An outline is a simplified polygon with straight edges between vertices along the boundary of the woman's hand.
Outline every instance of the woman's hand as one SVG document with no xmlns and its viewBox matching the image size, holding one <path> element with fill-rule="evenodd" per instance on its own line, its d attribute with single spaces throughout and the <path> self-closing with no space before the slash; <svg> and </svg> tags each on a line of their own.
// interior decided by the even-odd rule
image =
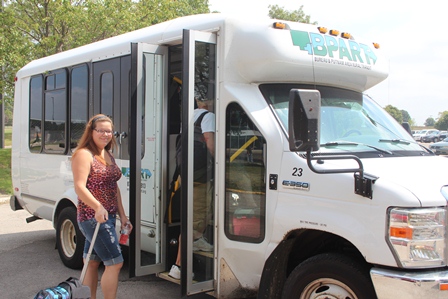
<svg viewBox="0 0 448 299">
<path fill-rule="evenodd" d="M 108 219 L 108 213 L 106 209 L 101 205 L 95 211 L 95 219 L 96 219 L 98 223 L 105 223 Z"/>
<path fill-rule="evenodd" d="M 128 234 L 130 234 L 133 228 L 133 225 L 132 224 L 126 216 L 122 217 L 120 217 L 121 226 L 121 230 L 124 230 L 127 225 Z"/>
</svg>

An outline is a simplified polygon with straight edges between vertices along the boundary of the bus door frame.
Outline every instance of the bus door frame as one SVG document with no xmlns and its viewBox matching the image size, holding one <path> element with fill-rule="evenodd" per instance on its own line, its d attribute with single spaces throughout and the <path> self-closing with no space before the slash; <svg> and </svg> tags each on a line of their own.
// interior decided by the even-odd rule
<svg viewBox="0 0 448 299">
<path fill-rule="evenodd" d="M 168 66 L 168 47 L 141 43 L 131 43 L 131 93 L 129 125 L 130 156 L 129 169 L 129 216 L 134 228 L 129 240 L 129 273 L 130 277 L 147 275 L 162 272 L 165 268 L 165 243 L 166 233 L 163 221 L 163 208 L 165 204 L 165 188 L 166 158 L 161 147 L 166 144 L 167 128 L 166 122 L 167 98 L 167 85 L 166 81 Z M 155 262 L 151 264 L 142 265 L 142 242 L 144 237 L 156 238 Z M 155 208 L 151 211 L 155 224 L 155 230 L 146 235 L 142 235 L 142 202 L 146 208 Z M 142 154 L 149 155 L 149 152 L 142 153 L 142 145 L 149 142 L 155 143 L 152 164 L 149 169 L 145 164 L 142 168 Z M 161 59 L 154 63 L 154 76 L 150 78 L 150 70 L 146 69 L 145 60 L 146 53 L 155 56 L 160 55 Z M 152 136 L 143 136 L 143 126 L 149 121 L 154 122 L 159 116 Z M 144 113 L 143 109 L 147 110 L 148 104 L 155 114 L 151 119 L 143 118 Z M 143 190 L 148 193 L 152 193 L 154 197 L 150 205 L 144 203 L 150 197 Z M 142 177 L 146 178 L 149 174 L 150 178 L 142 185 Z M 146 99 L 154 99 L 149 101 Z"/>
<path fill-rule="evenodd" d="M 207 32 L 184 29 L 182 39 L 183 46 L 182 93 L 182 144 L 187 144 L 188 146 L 182 146 L 182 166 L 181 173 L 182 181 L 181 224 L 181 259 L 182 263 L 181 272 L 181 294 L 182 298 L 196 294 L 208 292 L 214 290 L 214 279 L 198 282 L 193 282 L 193 184 L 194 124 L 193 120 L 194 102 L 195 64 L 195 42 L 200 42 L 213 44 L 217 45 L 217 34 L 214 32 Z M 213 269 L 214 277 L 216 277 L 216 256 L 214 253 Z M 214 94 L 216 95 L 217 85 L 215 80 L 215 89 Z M 217 67 L 215 64 L 215 75 Z M 218 56 L 216 53 L 216 60 Z"/>
</svg>

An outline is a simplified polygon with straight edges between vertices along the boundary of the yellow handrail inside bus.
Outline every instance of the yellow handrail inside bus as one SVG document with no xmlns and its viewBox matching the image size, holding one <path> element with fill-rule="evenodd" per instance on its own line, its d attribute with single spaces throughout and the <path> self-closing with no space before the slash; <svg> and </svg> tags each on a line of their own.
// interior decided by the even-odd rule
<svg viewBox="0 0 448 299">
<path fill-rule="evenodd" d="M 247 147 L 258 139 L 256 136 L 254 136 L 250 139 L 240 148 L 230 157 L 230 162 L 231 162 L 240 155 L 242 151 L 246 149 Z"/>
</svg>

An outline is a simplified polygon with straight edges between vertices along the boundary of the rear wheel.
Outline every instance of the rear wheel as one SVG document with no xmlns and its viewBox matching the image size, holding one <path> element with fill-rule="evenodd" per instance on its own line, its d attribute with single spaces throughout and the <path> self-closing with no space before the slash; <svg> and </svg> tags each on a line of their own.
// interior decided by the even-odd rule
<svg viewBox="0 0 448 299">
<path fill-rule="evenodd" d="M 59 215 L 56 230 L 56 237 L 58 252 L 61 259 L 65 266 L 74 269 L 80 269 L 83 265 L 83 251 L 85 240 L 84 236 L 78 227 L 77 220 L 77 210 L 73 207 L 68 207 L 63 209 Z"/>
<path fill-rule="evenodd" d="M 321 254 L 310 258 L 297 266 L 290 274 L 284 286 L 282 297 L 284 299 L 375 299 L 376 295 L 367 270 L 359 264 L 344 256 L 339 254 Z"/>
</svg>

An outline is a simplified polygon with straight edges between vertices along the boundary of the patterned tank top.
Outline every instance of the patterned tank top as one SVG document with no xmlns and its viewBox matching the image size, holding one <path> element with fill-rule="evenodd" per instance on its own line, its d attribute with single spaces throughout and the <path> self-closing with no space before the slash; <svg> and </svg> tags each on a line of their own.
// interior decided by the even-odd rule
<svg viewBox="0 0 448 299">
<path fill-rule="evenodd" d="M 107 152 L 111 158 L 112 164 L 110 165 L 106 165 L 102 163 L 94 156 L 90 171 L 87 180 L 86 187 L 92 194 L 103 206 L 107 210 L 109 214 L 117 214 L 117 195 L 118 189 L 117 182 L 120 178 L 122 174 L 113 157 L 109 152 Z M 77 218 L 79 222 L 85 221 L 94 218 L 96 212 L 86 204 L 78 197 Z"/>
</svg>

